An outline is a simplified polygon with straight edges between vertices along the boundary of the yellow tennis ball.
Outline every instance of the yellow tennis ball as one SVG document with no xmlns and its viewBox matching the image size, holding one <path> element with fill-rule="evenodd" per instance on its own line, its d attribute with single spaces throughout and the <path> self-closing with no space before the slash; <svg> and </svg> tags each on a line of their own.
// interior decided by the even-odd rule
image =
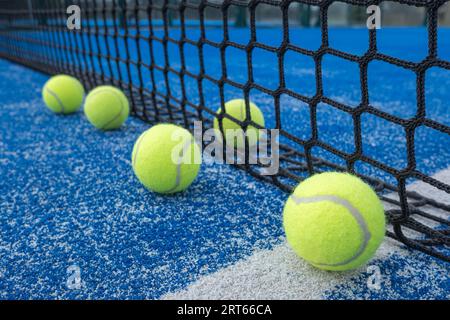
<svg viewBox="0 0 450 320">
<path fill-rule="evenodd" d="M 329 172 L 315 175 L 301 183 L 294 191 L 286 203 L 283 214 L 283 222 L 287 240 L 296 253 L 310 263 L 320 269 L 340 271 L 354 269 L 364 264 L 372 257 L 384 238 L 385 232 L 385 218 L 383 206 L 375 192 L 362 180 L 350 174 Z"/>
<path fill-rule="evenodd" d="M 182 191 L 186 189 L 190 186 L 197 176 L 201 165 L 201 152 L 191 133 L 185 129 L 171 124 L 159 124 L 146 131 L 139 137 L 134 146 L 132 154 L 132 166 L 135 174 L 141 183 L 147 188 L 155 192 L 165 194 L 170 194 Z"/>
<path fill-rule="evenodd" d="M 42 92 L 43 99 L 47 107 L 55 113 L 68 114 L 76 112 L 82 105 L 85 93 L 83 86 L 76 78 L 66 75 L 57 75 L 49 79 L 44 86 Z"/>
<path fill-rule="evenodd" d="M 91 91 L 86 98 L 84 110 L 86 116 L 90 123 L 100 130 L 111 130 L 119 128 L 126 120 L 129 115 L 129 103 L 127 98 L 121 90 L 111 86 L 100 86 Z"/>
<path fill-rule="evenodd" d="M 246 121 L 246 105 L 244 99 L 234 99 L 236 100 L 231 100 L 225 103 L 225 113 L 240 121 Z M 250 120 L 262 127 L 265 125 L 264 116 L 260 109 L 254 103 L 250 102 Z M 260 130 L 252 126 L 248 126 L 246 133 L 248 140 L 249 146 L 256 144 L 261 135 Z M 223 118 L 222 123 L 225 141 L 227 140 L 227 130 L 238 130 L 243 128 L 239 124 L 227 118 Z M 242 130 L 240 134 L 233 137 L 234 142 L 227 142 L 228 145 L 238 148 L 243 148 L 245 145 L 245 138 Z M 214 120 L 214 130 L 220 131 L 219 121 L 216 116 Z M 218 108 L 217 113 L 221 113 L 221 108 Z M 236 132 L 232 131 L 228 133 Z"/>
</svg>

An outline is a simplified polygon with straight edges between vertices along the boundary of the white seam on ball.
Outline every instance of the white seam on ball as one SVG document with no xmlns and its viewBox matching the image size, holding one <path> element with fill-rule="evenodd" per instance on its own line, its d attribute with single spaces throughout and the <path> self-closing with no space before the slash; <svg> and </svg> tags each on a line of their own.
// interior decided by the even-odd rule
<svg viewBox="0 0 450 320">
<path fill-rule="evenodd" d="M 360 257 L 363 253 L 367 247 L 371 237 L 371 235 L 366 222 L 364 218 L 357 208 L 356 208 L 348 201 L 339 197 L 332 195 L 323 195 L 305 198 L 301 197 L 298 197 L 293 194 L 291 198 L 297 205 L 307 203 L 312 203 L 326 201 L 332 202 L 336 204 L 340 205 L 346 208 L 350 214 L 354 217 L 358 224 L 363 234 L 363 241 L 360 246 L 357 252 L 353 256 L 346 260 L 338 263 L 330 264 L 323 263 L 311 261 L 310 262 L 317 265 L 323 266 L 327 266 L 336 267 L 345 265 L 354 261 Z"/>
<path fill-rule="evenodd" d="M 48 88 L 46 88 L 46 91 L 52 96 L 56 99 L 61 108 L 61 113 L 64 113 L 65 109 L 63 102 L 61 100 L 55 92 Z"/>
<path fill-rule="evenodd" d="M 107 92 L 108 93 L 112 93 L 118 98 L 121 107 L 119 113 L 116 115 L 114 117 L 101 127 L 102 130 L 106 129 L 108 125 L 109 125 L 120 117 L 124 108 L 124 105 L 122 100 L 119 94 L 113 90 L 104 88 L 106 89 L 102 89 L 96 92 L 92 95 L 89 97 L 89 95 L 87 100 L 101 93 Z"/>
<path fill-rule="evenodd" d="M 148 130 L 144 132 L 138 139 L 136 147 L 136 151 L 134 157 L 132 157 L 132 167 L 134 168 L 135 165 L 137 160 L 138 154 L 140 149 L 140 145 L 150 130 Z"/>
<path fill-rule="evenodd" d="M 178 160 L 176 171 L 176 175 L 175 186 L 172 188 L 166 191 L 163 192 L 165 193 L 169 193 L 174 191 L 180 186 L 181 182 L 181 171 L 182 159 L 186 153 L 188 148 L 192 145 L 193 142 L 192 142 L 190 138 L 189 141 L 187 141 L 183 147 L 182 152 L 179 157 Z"/>
</svg>

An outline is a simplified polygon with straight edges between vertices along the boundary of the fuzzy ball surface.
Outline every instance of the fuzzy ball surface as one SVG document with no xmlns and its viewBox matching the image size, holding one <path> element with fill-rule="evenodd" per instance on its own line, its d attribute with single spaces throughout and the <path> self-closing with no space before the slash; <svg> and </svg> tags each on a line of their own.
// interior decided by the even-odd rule
<svg viewBox="0 0 450 320">
<path fill-rule="evenodd" d="M 42 94 L 43 99 L 47 107 L 54 112 L 60 114 L 70 114 L 76 112 L 82 106 L 85 93 L 83 86 L 76 78 L 66 75 L 56 75 L 49 79 L 43 87 Z"/>
<path fill-rule="evenodd" d="M 250 113 L 250 119 L 247 118 L 247 107 L 244 99 L 234 99 L 225 103 L 225 113 L 237 120 L 243 122 L 246 120 L 250 120 L 263 128 L 265 124 L 264 115 L 257 105 L 252 102 L 249 103 Z M 234 146 L 239 149 L 245 147 L 245 137 L 240 124 L 232 120 L 225 117 L 222 121 L 223 134 L 228 145 Z M 249 124 L 245 133 L 247 135 L 249 147 L 250 146 L 257 144 L 261 134 L 259 129 Z M 217 116 L 214 120 L 214 128 L 218 133 L 220 130 L 220 125 Z M 222 108 L 218 108 L 217 112 L 219 115 L 222 111 Z M 234 131 L 237 136 L 232 136 Z M 240 133 L 235 131 L 236 130 L 241 130 Z M 230 137 L 226 135 L 231 134 Z"/>
<path fill-rule="evenodd" d="M 100 86 L 91 91 L 86 98 L 84 110 L 86 116 L 90 123 L 97 128 L 103 130 L 111 130 L 118 129 L 127 119 L 129 115 L 129 103 L 127 98 L 123 92 L 117 88 L 110 86 Z"/>
<path fill-rule="evenodd" d="M 148 189 L 158 193 L 167 194 L 177 193 L 186 189 L 190 186 L 197 176 L 201 166 L 201 152 L 191 133 L 187 130 L 178 126 L 170 124 L 159 124 L 144 132 L 137 140 L 134 146 L 132 154 L 132 166 L 135 174 L 141 183 Z"/>
<path fill-rule="evenodd" d="M 297 254 L 318 268 L 326 270 L 343 271 L 357 268 L 364 264 L 372 257 L 384 238 L 385 232 L 385 218 L 383 206 L 377 195 L 370 186 L 357 177 L 344 173 L 329 172 L 315 175 L 304 181 L 296 188 L 286 203 L 283 214 L 283 224 L 288 242 Z"/>
</svg>

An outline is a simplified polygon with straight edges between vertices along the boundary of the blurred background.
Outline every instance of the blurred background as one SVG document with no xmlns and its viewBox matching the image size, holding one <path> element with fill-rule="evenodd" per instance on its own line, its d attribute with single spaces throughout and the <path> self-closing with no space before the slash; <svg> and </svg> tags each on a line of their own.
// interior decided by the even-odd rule
<svg viewBox="0 0 450 320">
<path fill-rule="evenodd" d="M 95 12 L 96 7 L 101 7 L 103 11 L 96 14 L 110 16 L 116 11 L 115 15 L 122 23 L 127 20 L 132 24 L 137 14 L 140 21 L 149 20 L 144 8 L 150 3 L 146 0 L 83 0 L 79 1 L 63 0 L 0 0 L 2 8 L 22 11 L 25 17 L 32 17 L 31 8 L 35 13 L 40 7 L 44 7 L 51 3 L 58 3 L 67 7 L 73 4 L 78 4 L 84 9 L 88 8 Z M 418 26 L 426 24 L 426 14 L 425 9 L 392 1 L 385 1 L 380 6 L 382 10 L 382 26 Z M 328 13 L 328 25 L 333 26 L 364 26 L 367 16 L 364 7 L 335 2 L 330 7 Z M 293 2 L 289 6 L 289 24 L 304 27 L 319 27 L 319 9 L 315 6 Z M 256 22 L 268 25 L 278 25 L 282 23 L 282 15 L 280 7 L 266 4 L 259 3 L 256 10 Z M 245 27 L 249 25 L 249 11 L 245 6 L 251 0 L 241 0 L 239 6 L 231 5 L 228 10 L 229 20 L 235 27 Z M 172 26 L 179 25 L 180 14 L 176 7 L 182 0 L 154 0 L 153 5 L 167 6 L 166 13 Z M 222 21 L 222 14 L 219 8 L 224 0 L 209 0 L 208 3 L 217 5 L 217 8 L 209 7 L 205 9 L 205 22 L 213 25 Z M 450 26 L 450 6 L 448 2 L 439 10 L 439 26 Z M 185 20 L 199 21 L 199 11 L 188 7 L 185 11 Z M 162 19 L 163 11 L 152 10 L 152 18 L 158 20 Z M 190 5 L 198 5 L 202 0 L 183 0 Z M 41 23 L 45 23 L 48 18 L 40 16 L 37 20 Z M 142 8 L 138 13 L 134 12 L 136 5 Z"/>
</svg>

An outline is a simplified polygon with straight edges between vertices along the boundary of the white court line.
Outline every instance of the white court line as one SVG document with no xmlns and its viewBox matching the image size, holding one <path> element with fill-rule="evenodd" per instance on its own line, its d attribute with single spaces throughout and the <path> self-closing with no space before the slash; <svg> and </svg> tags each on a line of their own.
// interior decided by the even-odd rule
<svg viewBox="0 0 450 320">
<path fill-rule="evenodd" d="M 227 267 L 209 275 L 203 276 L 183 290 L 165 295 L 161 299 L 238 299 L 322 299 L 325 291 L 348 281 L 362 271 L 366 270 L 367 266 L 362 267 L 361 269 L 349 272 L 329 272 L 318 270 L 297 257 L 287 244 L 285 243 L 270 250 L 263 250 L 255 252 L 252 256 L 238 262 L 234 265 Z M 386 238 L 374 257 L 383 260 L 387 258 L 395 252 L 405 256 L 409 253 L 396 241 Z M 407 189 L 417 191 L 424 195 L 446 203 L 450 203 L 450 196 L 444 192 L 438 191 L 434 188 L 419 182 L 411 185 Z M 437 180 L 450 182 L 450 168 L 434 176 Z"/>
</svg>

